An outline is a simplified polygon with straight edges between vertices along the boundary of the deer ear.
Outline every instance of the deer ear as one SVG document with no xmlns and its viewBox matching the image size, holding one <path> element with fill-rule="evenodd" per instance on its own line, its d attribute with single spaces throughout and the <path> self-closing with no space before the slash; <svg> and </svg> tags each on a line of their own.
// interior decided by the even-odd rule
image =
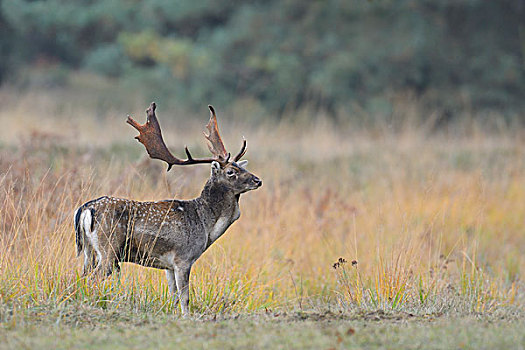
<svg viewBox="0 0 525 350">
<path fill-rule="evenodd" d="M 216 174 L 220 171 L 221 168 L 219 163 L 217 161 L 213 161 L 211 164 L 211 174 L 212 176 Z"/>
<path fill-rule="evenodd" d="M 237 161 L 237 165 L 240 167 L 244 169 L 246 169 L 246 167 L 248 164 L 248 160 L 243 160 L 238 162 Z"/>
</svg>

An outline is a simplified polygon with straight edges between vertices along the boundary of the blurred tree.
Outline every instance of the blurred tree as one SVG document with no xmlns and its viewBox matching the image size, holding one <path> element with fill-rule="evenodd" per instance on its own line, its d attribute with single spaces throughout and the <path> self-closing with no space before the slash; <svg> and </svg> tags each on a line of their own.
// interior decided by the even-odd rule
<svg viewBox="0 0 525 350">
<path fill-rule="evenodd" d="M 14 33 L 12 29 L 6 21 L 4 17 L 2 12 L 0 10 L 0 31 L 1 35 L 0 40 L 0 83 L 6 78 L 6 75 L 12 65 L 12 59 L 14 59 L 12 52 L 13 48 L 14 41 Z"/>
<path fill-rule="evenodd" d="M 406 90 L 434 109 L 442 109 L 448 116 L 463 108 L 510 112 L 524 110 L 525 100 L 525 0 L 377 0 L 373 1 L 351 0 L 269 0 L 175 0 L 3 0 L 0 9 L 0 82 L 12 68 L 21 68 L 43 58 L 76 69 L 84 69 L 123 80 L 148 80 L 162 95 L 175 97 L 188 106 L 201 105 L 203 101 L 225 104 L 239 98 L 256 99 L 275 115 L 307 105 L 336 114 L 338 110 L 355 107 L 388 114 L 389 93 Z"/>
</svg>

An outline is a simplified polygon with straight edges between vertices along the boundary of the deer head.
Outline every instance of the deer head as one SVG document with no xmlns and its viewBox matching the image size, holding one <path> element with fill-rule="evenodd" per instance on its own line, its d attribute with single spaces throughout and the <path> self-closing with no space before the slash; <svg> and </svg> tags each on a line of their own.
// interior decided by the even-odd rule
<svg viewBox="0 0 525 350">
<path fill-rule="evenodd" d="M 226 186 L 232 189 L 235 195 L 238 195 L 248 191 L 256 189 L 262 185 L 262 181 L 256 176 L 246 170 L 245 168 L 248 162 L 247 159 L 239 162 L 230 162 L 223 167 L 217 162 L 212 163 L 211 179 L 216 182 Z"/>
<path fill-rule="evenodd" d="M 235 157 L 231 158 L 231 154 L 227 152 L 219 133 L 216 114 L 214 108 L 210 105 L 208 106 L 210 111 L 210 120 L 206 126 L 207 130 L 204 134 L 209 149 L 212 154 L 211 158 L 193 158 L 188 148 L 184 147 L 187 159 L 179 159 L 172 154 L 167 147 L 162 137 L 161 129 L 155 113 L 156 105 L 153 101 L 146 110 L 147 120 L 145 124 L 141 125 L 136 122 L 130 115 L 126 122 L 140 132 L 135 138 L 145 146 L 147 152 L 151 158 L 165 161 L 168 165 L 167 172 L 171 169 L 173 165 L 189 165 L 196 164 L 211 163 L 211 179 L 229 187 L 237 194 L 258 188 L 262 185 L 262 181 L 256 176 L 246 170 L 247 161 L 240 161 L 246 152 L 247 148 L 247 143 L 244 137 L 241 149 Z"/>
</svg>

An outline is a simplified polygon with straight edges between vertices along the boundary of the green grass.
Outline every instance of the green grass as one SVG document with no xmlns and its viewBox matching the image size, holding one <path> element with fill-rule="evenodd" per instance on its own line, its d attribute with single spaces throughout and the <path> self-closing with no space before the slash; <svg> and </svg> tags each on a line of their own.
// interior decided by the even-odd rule
<svg viewBox="0 0 525 350">
<path fill-rule="evenodd" d="M 484 317 L 480 316 L 443 318 L 437 317 L 414 317 L 408 314 L 389 314 L 374 312 L 352 315 L 333 313 L 275 313 L 221 317 L 209 317 L 183 320 L 170 316 L 160 316 L 126 317 L 111 312 L 97 318 L 98 310 L 83 310 L 75 316 L 67 312 L 49 317 L 44 321 L 0 330 L 0 349 L 42 348 L 59 349 L 202 349 L 208 348 L 223 349 L 438 349 L 523 349 L 525 345 L 525 320 L 512 317 Z"/>
</svg>

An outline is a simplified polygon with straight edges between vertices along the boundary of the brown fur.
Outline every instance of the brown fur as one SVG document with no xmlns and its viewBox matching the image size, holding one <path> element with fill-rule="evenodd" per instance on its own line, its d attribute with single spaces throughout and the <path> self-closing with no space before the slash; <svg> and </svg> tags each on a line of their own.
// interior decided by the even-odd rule
<svg viewBox="0 0 525 350">
<path fill-rule="evenodd" d="M 261 187 L 262 181 L 235 162 L 222 166 L 213 161 L 211 176 L 199 197 L 192 200 L 167 200 L 155 202 L 140 202 L 121 198 L 103 197 L 86 203 L 77 210 L 75 217 L 75 224 L 77 239 L 77 250 L 84 253 L 84 274 L 91 272 L 102 275 L 110 275 L 115 268 L 119 269 L 119 262 L 130 262 L 142 265 L 166 270 L 170 291 L 174 294 L 176 284 L 183 314 L 187 315 L 189 302 L 188 287 L 190 270 L 192 265 L 213 242 L 217 240 L 240 215 L 239 202 L 240 194 Z"/>
</svg>

